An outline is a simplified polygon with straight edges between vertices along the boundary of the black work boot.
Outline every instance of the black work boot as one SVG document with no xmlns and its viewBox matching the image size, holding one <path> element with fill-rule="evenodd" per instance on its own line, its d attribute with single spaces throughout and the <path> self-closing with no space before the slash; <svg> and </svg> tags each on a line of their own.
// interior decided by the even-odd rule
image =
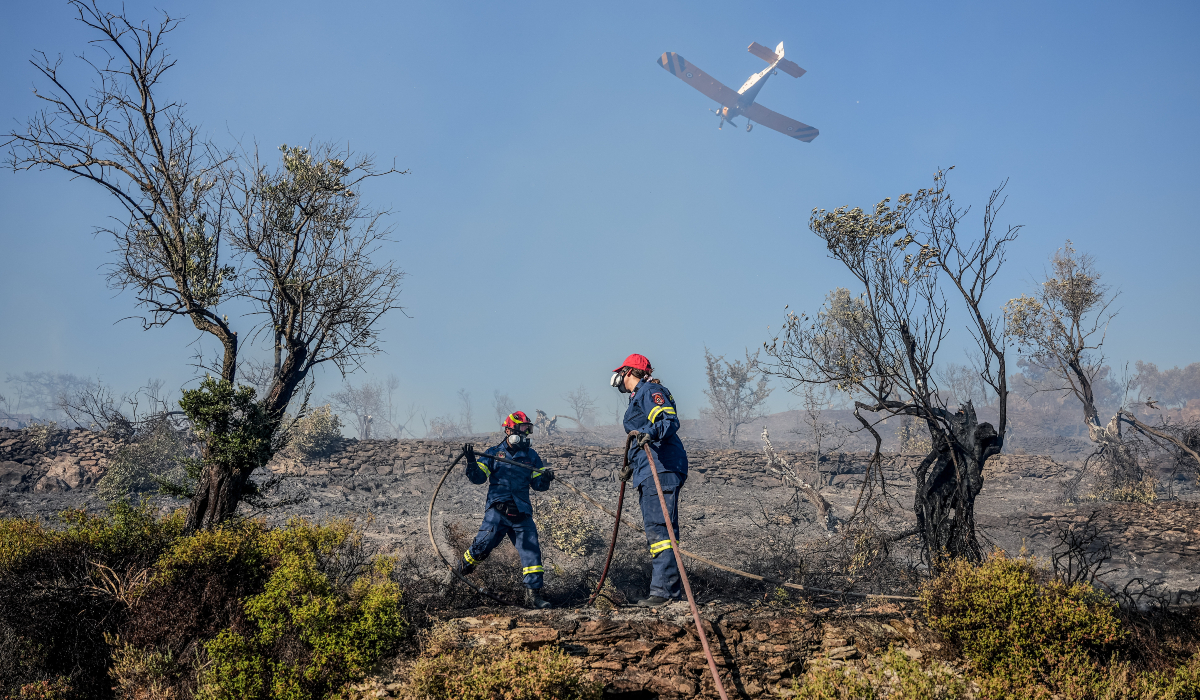
<svg viewBox="0 0 1200 700">
<path fill-rule="evenodd" d="M 637 602 L 637 606 L 641 607 L 654 608 L 660 607 L 670 602 L 671 599 L 655 595 L 650 595 L 650 596 Z"/>
<path fill-rule="evenodd" d="M 551 603 L 544 599 L 541 594 L 539 589 L 533 589 L 527 588 L 525 595 L 525 603 L 527 607 L 534 609 L 546 609 L 551 607 Z"/>
</svg>

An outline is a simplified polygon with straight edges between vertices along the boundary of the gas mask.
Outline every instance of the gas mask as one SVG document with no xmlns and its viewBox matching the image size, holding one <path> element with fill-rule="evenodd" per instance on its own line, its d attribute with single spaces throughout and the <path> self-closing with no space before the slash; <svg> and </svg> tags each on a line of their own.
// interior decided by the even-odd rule
<svg viewBox="0 0 1200 700">
<path fill-rule="evenodd" d="M 624 382 L 625 374 L 624 372 L 615 372 L 610 379 L 610 385 L 615 388 L 617 388 L 620 393 L 630 393 L 626 387 Z"/>
<path fill-rule="evenodd" d="M 506 437 L 506 443 L 511 451 L 522 451 L 527 449 L 530 447 L 531 443 L 529 435 L 525 433 L 516 433 Z"/>
</svg>

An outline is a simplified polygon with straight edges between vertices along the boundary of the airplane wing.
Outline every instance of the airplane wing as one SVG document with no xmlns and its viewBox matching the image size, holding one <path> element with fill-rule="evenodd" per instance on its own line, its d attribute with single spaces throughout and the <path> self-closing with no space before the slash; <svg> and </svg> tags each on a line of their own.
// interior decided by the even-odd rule
<svg viewBox="0 0 1200 700">
<path fill-rule="evenodd" d="M 747 108 L 743 109 L 742 113 L 750 120 L 804 142 L 810 142 L 817 137 L 819 133 L 817 129 L 777 113 L 755 102 Z"/>
<path fill-rule="evenodd" d="M 749 52 L 768 63 L 774 63 L 779 57 L 776 53 L 767 47 L 754 42 L 748 48 Z M 798 78 L 805 74 L 807 71 L 788 59 L 780 59 L 776 67 L 793 77 Z"/>
<path fill-rule="evenodd" d="M 739 94 L 722 84 L 674 52 L 667 52 L 662 55 L 658 61 L 659 65 L 697 90 L 726 107 L 737 108 Z"/>
</svg>

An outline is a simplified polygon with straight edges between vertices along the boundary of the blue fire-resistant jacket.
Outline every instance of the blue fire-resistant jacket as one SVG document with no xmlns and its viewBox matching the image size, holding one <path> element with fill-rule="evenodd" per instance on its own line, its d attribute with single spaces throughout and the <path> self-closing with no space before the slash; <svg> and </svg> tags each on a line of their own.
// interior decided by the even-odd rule
<svg viewBox="0 0 1200 700">
<path fill-rule="evenodd" d="M 644 381 L 640 381 L 631 395 L 623 423 L 626 432 L 634 430 L 650 435 L 652 440 L 649 447 L 660 472 L 673 472 L 686 476 L 688 471 L 687 455 L 677 432 L 680 426 L 675 403 L 668 389 L 660 384 Z M 629 460 L 633 470 L 632 484 L 637 486 L 652 478 L 649 463 L 644 450 L 633 443 L 630 448 Z"/>
<path fill-rule="evenodd" d="M 473 484 L 489 483 L 489 487 L 485 509 L 499 503 L 514 502 L 521 513 L 532 514 L 532 509 L 529 498 L 529 490 L 546 491 L 551 483 L 544 474 L 545 466 L 538 454 L 533 449 L 511 452 L 505 441 L 486 450 L 483 455 L 479 455 L 475 464 L 466 464 L 466 475 Z M 487 455 L 494 455 L 511 460 L 530 464 L 535 469 L 531 470 L 488 459 Z"/>
</svg>

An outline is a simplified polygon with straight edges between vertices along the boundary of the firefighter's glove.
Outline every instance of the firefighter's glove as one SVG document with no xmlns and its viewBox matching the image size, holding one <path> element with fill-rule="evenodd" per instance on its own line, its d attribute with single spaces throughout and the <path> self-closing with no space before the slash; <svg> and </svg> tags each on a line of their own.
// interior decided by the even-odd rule
<svg viewBox="0 0 1200 700">
<path fill-rule="evenodd" d="M 466 467 L 469 468 L 476 464 L 477 460 L 473 444 L 471 443 L 466 443 L 463 448 L 466 462 Z"/>
<path fill-rule="evenodd" d="M 618 473 L 619 480 L 623 482 L 627 482 L 631 479 L 633 474 L 633 470 L 631 466 L 627 465 L 623 465 Z"/>
<path fill-rule="evenodd" d="M 642 447 L 651 442 L 652 442 L 652 438 L 649 434 L 638 432 L 636 442 L 637 447 Z"/>
<path fill-rule="evenodd" d="M 553 471 L 549 470 L 544 470 L 541 475 L 547 484 L 555 480 L 556 477 Z"/>
</svg>

